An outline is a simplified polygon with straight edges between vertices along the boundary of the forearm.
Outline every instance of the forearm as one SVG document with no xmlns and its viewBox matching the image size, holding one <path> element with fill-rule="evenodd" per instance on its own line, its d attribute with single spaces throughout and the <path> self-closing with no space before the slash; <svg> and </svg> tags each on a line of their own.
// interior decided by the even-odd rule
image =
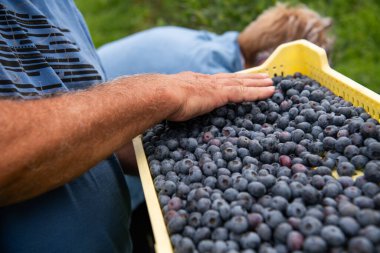
<svg viewBox="0 0 380 253">
<path fill-rule="evenodd" d="M 157 74 L 137 77 L 123 78 L 106 85 L 101 85 L 87 91 L 75 92 L 51 98 L 29 101 L 0 101 L 0 107 L 2 111 L 0 115 L 0 151 L 2 158 L 0 164 L 0 205 L 5 205 L 27 199 L 57 187 L 77 177 L 119 148 L 145 129 L 165 118 L 172 113 L 173 107 L 166 92 L 165 83 L 156 84 L 161 81 Z"/>
</svg>

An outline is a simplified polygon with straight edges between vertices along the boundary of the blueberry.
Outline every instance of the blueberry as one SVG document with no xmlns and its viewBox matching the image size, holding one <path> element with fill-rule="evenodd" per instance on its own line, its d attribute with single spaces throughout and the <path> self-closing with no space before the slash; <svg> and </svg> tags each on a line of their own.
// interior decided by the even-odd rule
<svg viewBox="0 0 380 253">
<path fill-rule="evenodd" d="M 209 228 L 207 227 L 198 227 L 195 232 L 193 238 L 194 243 L 197 243 L 203 240 L 208 239 L 210 238 L 211 234 L 211 232 Z"/>
<path fill-rule="evenodd" d="M 330 121 L 329 123 L 329 118 L 327 114 L 323 114 L 319 116 L 317 122 L 318 126 L 320 126 L 321 128 L 325 128 L 329 125 Z"/>
<path fill-rule="evenodd" d="M 195 232 L 195 228 L 194 228 L 191 226 L 187 226 L 189 225 L 185 226 L 184 230 L 183 228 L 182 236 L 190 238 L 192 238 Z"/>
<path fill-rule="evenodd" d="M 163 206 L 167 205 L 170 200 L 170 197 L 166 195 L 159 195 L 159 202 L 161 206 Z"/>
<path fill-rule="evenodd" d="M 346 147 L 352 144 L 351 140 L 347 137 L 341 137 L 339 138 L 338 138 L 335 144 L 335 148 L 338 152 L 343 153 Z"/>
<path fill-rule="evenodd" d="M 327 183 L 323 188 L 322 192 L 325 198 L 326 197 L 334 198 L 342 192 L 342 189 L 338 184 L 334 183 Z"/>
<path fill-rule="evenodd" d="M 281 81 L 280 81 L 278 85 L 278 86 L 281 90 L 286 91 L 292 88 L 294 84 L 291 80 L 287 80 L 285 79 Z"/>
<path fill-rule="evenodd" d="M 364 172 L 365 178 L 366 180 L 379 184 L 380 182 L 380 161 L 371 161 L 366 164 Z"/>
<path fill-rule="evenodd" d="M 210 176 L 208 177 L 203 180 L 203 184 L 206 186 L 208 186 L 212 188 L 215 188 L 217 181 L 217 180 L 214 176 Z"/>
<path fill-rule="evenodd" d="M 212 252 L 212 247 L 213 249 L 214 244 L 212 240 L 206 239 L 207 240 L 203 240 L 198 243 L 198 247 L 197 248 L 199 252 Z"/>
<path fill-rule="evenodd" d="M 255 123 L 260 124 L 260 125 L 265 123 L 266 121 L 266 115 L 262 113 L 258 113 L 254 115 L 253 114 L 252 122 Z M 265 103 L 264 101 L 260 101 L 260 102 L 264 102 Z"/>
<path fill-rule="evenodd" d="M 338 138 L 343 137 L 348 137 L 349 135 L 349 133 L 347 129 L 340 129 L 337 134 L 337 136 Z"/>
<path fill-rule="evenodd" d="M 169 220 L 168 219 L 167 227 L 170 234 L 181 233 L 185 226 L 186 226 L 187 222 L 186 218 L 180 215 L 176 214 Z"/>
<path fill-rule="evenodd" d="M 373 142 L 368 145 L 368 157 L 375 160 L 380 160 L 380 142 Z"/>
<path fill-rule="evenodd" d="M 286 96 L 291 98 L 293 100 L 291 101 L 295 101 L 299 100 L 299 91 L 295 89 L 292 88 L 286 91 Z"/>
<path fill-rule="evenodd" d="M 203 215 L 201 219 L 201 222 L 203 226 L 206 226 L 210 228 L 215 228 L 219 226 L 221 222 L 221 220 L 218 212 L 214 210 L 207 210 Z"/>
<path fill-rule="evenodd" d="M 292 195 L 293 198 L 297 198 L 302 196 L 303 188 L 304 187 L 302 183 L 294 181 L 296 182 L 290 182 L 290 187 Z"/>
<path fill-rule="evenodd" d="M 266 151 L 265 151 L 261 153 L 260 157 L 260 161 L 265 164 L 270 164 L 274 162 L 275 158 L 274 154 L 270 152 Z"/>
<path fill-rule="evenodd" d="M 181 199 L 177 197 L 174 197 L 170 199 L 167 204 L 168 205 L 168 209 L 171 210 L 176 210 L 176 211 L 180 209 L 181 209 L 182 205 L 182 201 Z"/>
<path fill-rule="evenodd" d="M 292 162 L 294 163 L 291 168 L 292 172 L 292 173 L 296 174 L 297 173 L 306 173 L 308 169 L 307 169 L 305 165 L 298 163 L 296 163 Z"/>
<path fill-rule="evenodd" d="M 360 152 L 359 148 L 354 145 L 348 145 L 344 150 L 344 154 L 347 158 L 351 159 L 351 158 L 360 154 Z"/>
<path fill-rule="evenodd" d="M 277 126 L 277 127 L 281 128 L 283 131 L 289 124 L 289 118 L 287 117 L 281 117 L 278 119 Z"/>
<path fill-rule="evenodd" d="M 223 194 L 223 198 L 228 201 L 231 202 L 236 199 L 239 192 L 235 189 L 233 188 L 229 188 L 225 190 Z"/>
<path fill-rule="evenodd" d="M 359 231 L 360 227 L 360 226 L 356 221 L 356 220 L 351 217 L 342 217 L 339 221 L 339 226 L 344 233 L 349 237 L 351 237 L 357 235 Z"/>
<path fill-rule="evenodd" d="M 194 166 L 189 169 L 189 180 L 192 182 L 200 182 L 202 180 L 203 176 L 202 172 L 200 168 L 196 166 Z"/>
<path fill-rule="evenodd" d="M 289 186 L 286 182 L 282 181 L 279 181 L 281 182 L 277 182 L 271 189 L 271 192 L 273 196 L 280 196 L 288 200 L 290 199 L 292 194 L 291 190 Z"/>
<path fill-rule="evenodd" d="M 300 231 L 301 231 L 303 235 L 307 236 L 314 235 L 319 235 L 320 232 L 322 228 L 322 224 L 319 220 L 314 217 L 310 216 L 304 216 L 306 217 L 302 218 L 300 225 Z"/>
<path fill-rule="evenodd" d="M 258 234 L 261 239 L 261 240 L 266 241 L 270 241 L 272 236 L 272 232 L 270 227 L 265 223 L 260 223 L 258 227 L 256 229 L 257 234 Z"/>
<path fill-rule="evenodd" d="M 196 207 L 197 205 L 197 211 L 202 212 L 202 213 L 205 212 L 210 209 L 211 205 L 211 200 L 207 198 L 200 198 L 197 202 Z"/>
<path fill-rule="evenodd" d="M 320 199 L 320 195 L 319 191 L 312 186 L 311 185 L 307 185 L 303 188 L 302 197 L 303 201 L 307 204 L 317 204 Z"/>
<path fill-rule="evenodd" d="M 351 238 L 348 244 L 348 249 L 349 253 L 359 252 L 362 253 L 370 253 L 375 252 L 375 250 L 373 244 L 368 239 L 364 237 L 359 236 L 357 237 Z"/>
<path fill-rule="evenodd" d="M 325 217 L 325 225 L 333 225 L 337 226 L 339 223 L 339 219 L 340 219 L 338 215 L 336 214 L 331 214 Z"/>
<path fill-rule="evenodd" d="M 225 161 L 230 161 L 235 159 L 237 157 L 237 153 L 236 148 L 232 147 L 228 147 L 222 150 L 222 152 L 223 159 L 227 160 Z"/>
<path fill-rule="evenodd" d="M 264 139 L 260 140 L 260 143 L 264 149 L 265 150 L 271 152 L 275 152 L 277 148 L 277 144 L 278 144 L 276 140 L 277 139 L 271 138 L 263 138 Z"/>
<path fill-rule="evenodd" d="M 331 125 L 327 126 L 324 130 L 324 132 L 323 132 L 325 136 L 328 136 L 336 138 L 338 130 L 339 130 L 337 126 Z"/>
<path fill-rule="evenodd" d="M 177 246 L 179 242 L 182 238 L 183 237 L 179 234 L 174 234 L 170 236 L 171 243 L 172 243 L 174 247 L 178 247 Z"/>
<path fill-rule="evenodd" d="M 300 222 L 301 224 L 301 219 L 299 218 L 293 217 L 289 217 L 287 221 L 293 228 L 293 229 L 298 230 L 299 228 Z"/>
<path fill-rule="evenodd" d="M 254 232 L 248 232 L 244 234 L 243 234 L 240 239 L 240 244 L 243 249 L 256 249 L 260 246 L 261 240 L 259 236 Z"/>
<path fill-rule="evenodd" d="M 342 231 L 337 226 L 331 225 L 327 225 L 322 228 L 321 233 L 322 238 L 327 242 L 327 244 L 333 247 L 338 247 L 344 245 L 346 238 Z"/>
<path fill-rule="evenodd" d="M 355 185 L 354 184 L 354 182 L 352 178 L 348 176 L 341 176 L 338 180 L 338 181 L 342 186 L 343 188 L 347 188 L 347 187 Z"/>
<path fill-rule="evenodd" d="M 288 141 L 290 142 L 286 142 L 281 146 L 279 146 L 279 153 L 282 155 L 289 155 L 294 153 L 296 149 L 297 146 L 296 143 L 292 142 Z M 302 131 L 301 129 L 300 131 Z"/>
<path fill-rule="evenodd" d="M 309 163 L 309 166 L 314 167 L 322 165 L 322 159 L 319 155 L 309 154 L 307 155 L 306 156 L 306 160 L 308 165 Z"/>
<path fill-rule="evenodd" d="M 372 243 L 376 245 L 376 244 L 380 243 L 380 228 L 376 226 L 372 225 L 369 225 L 367 226 L 361 230 L 359 234 L 369 239 Z"/>
<path fill-rule="evenodd" d="M 160 192 L 160 194 L 168 195 L 169 196 L 173 195 L 176 191 L 176 184 L 174 182 L 170 181 L 165 181 L 165 183 L 164 183 Z"/>
<path fill-rule="evenodd" d="M 232 172 L 240 172 L 243 166 L 243 165 L 240 159 L 238 158 L 228 162 L 227 168 Z"/>
<path fill-rule="evenodd" d="M 306 238 L 303 245 L 303 251 L 306 253 L 322 253 L 327 252 L 327 245 L 324 239 L 323 240 L 320 236 L 316 236 L 314 235 Z"/>
<path fill-rule="evenodd" d="M 203 174 L 207 176 L 212 176 L 216 175 L 218 168 L 216 164 L 214 163 L 216 162 L 211 161 L 209 162 L 207 162 L 203 164 L 202 169 Z"/>
<path fill-rule="evenodd" d="M 364 169 L 366 164 L 368 163 L 368 158 L 366 156 L 362 155 L 358 154 L 360 155 L 356 155 L 352 157 L 350 161 L 355 167 L 355 168 L 360 169 Z"/>
<path fill-rule="evenodd" d="M 376 125 L 370 122 L 366 122 L 362 124 L 360 128 L 360 133 L 362 134 L 363 138 L 377 138 L 377 134 Z"/>
<path fill-rule="evenodd" d="M 353 176 L 355 173 L 355 166 L 353 165 L 349 162 L 341 162 L 343 163 L 339 163 L 337 167 L 337 171 L 340 176 Z"/>
<path fill-rule="evenodd" d="M 315 90 L 313 91 L 312 91 L 309 97 L 310 100 L 312 101 L 321 102 L 321 101 L 324 97 L 324 95 L 323 91 L 319 90 Z"/>
<path fill-rule="evenodd" d="M 288 201 L 284 198 L 280 196 L 276 196 L 272 198 L 271 208 L 278 210 L 282 212 L 286 211 L 288 205 Z"/>
<path fill-rule="evenodd" d="M 380 190 L 379 186 L 377 184 L 370 182 L 366 182 L 361 188 L 364 194 L 369 197 L 372 198 L 377 194 Z"/>
<path fill-rule="evenodd" d="M 246 148 L 238 148 L 237 152 L 239 157 L 242 159 L 247 156 L 250 156 L 250 151 Z"/>
<path fill-rule="evenodd" d="M 339 212 L 341 216 L 350 216 L 355 217 L 359 211 L 359 208 L 351 203 L 347 201 L 347 202 L 340 203 L 338 206 Z"/>
<path fill-rule="evenodd" d="M 236 136 L 236 132 L 234 128 L 227 126 L 225 126 L 222 130 L 222 132 L 221 130 L 223 136 L 228 137 L 234 137 Z"/>
<path fill-rule="evenodd" d="M 354 199 L 353 203 L 361 209 L 367 208 L 372 209 L 375 207 L 375 203 L 374 202 L 371 198 L 364 196 L 359 196 Z"/>
<path fill-rule="evenodd" d="M 233 188 L 237 189 L 238 191 L 242 191 L 246 190 L 248 184 L 248 180 L 246 178 L 239 176 L 241 177 L 238 177 L 232 182 Z"/>
<path fill-rule="evenodd" d="M 361 193 L 362 193 L 360 189 L 355 186 L 351 186 L 344 189 L 344 194 L 348 197 L 352 199 L 353 199 L 361 195 Z"/>
<path fill-rule="evenodd" d="M 321 221 L 323 221 L 324 217 L 324 213 L 319 209 L 315 207 L 312 207 L 308 209 L 306 213 L 306 216 L 310 216 L 316 218 Z"/>
<path fill-rule="evenodd" d="M 260 155 L 263 151 L 263 148 L 257 140 L 252 140 L 251 142 L 250 140 L 248 147 L 250 152 L 252 156 L 256 156 Z"/>
<path fill-rule="evenodd" d="M 265 185 L 259 182 L 254 182 L 256 181 L 249 183 L 247 187 L 248 192 L 253 196 L 257 198 L 259 198 L 265 195 L 266 191 L 266 189 Z"/>
<path fill-rule="evenodd" d="M 230 181 L 232 181 L 230 177 L 226 175 L 222 175 L 218 176 L 217 180 L 218 180 L 217 184 L 219 189 L 224 190 L 230 187 L 230 186 L 232 182 Z"/>
<path fill-rule="evenodd" d="M 304 238 L 302 234 L 297 231 L 294 231 L 290 232 L 287 238 L 287 245 L 289 250 L 293 252 L 301 249 L 303 245 L 304 241 Z"/>
<path fill-rule="evenodd" d="M 273 101 L 278 104 L 280 104 L 284 99 L 284 98 L 283 94 L 277 91 L 272 95 L 272 99 L 271 97 L 272 101 Z"/>
<path fill-rule="evenodd" d="M 285 222 L 286 223 L 282 223 L 277 226 L 274 232 L 274 238 L 277 242 L 286 243 L 287 237 L 288 235 L 293 229 L 291 225 Z"/>
<path fill-rule="evenodd" d="M 267 217 L 264 217 L 267 225 L 268 225 L 272 228 L 276 228 L 279 224 L 285 221 L 285 219 L 283 215 L 280 211 L 276 210 L 273 210 L 268 212 Z"/>
<path fill-rule="evenodd" d="M 291 134 L 291 137 L 293 142 L 298 143 L 304 138 L 305 133 L 304 131 L 300 129 L 298 129 L 294 130 Z"/>
<path fill-rule="evenodd" d="M 184 237 L 177 243 L 175 250 L 176 253 L 190 253 L 194 252 L 195 248 L 195 246 L 193 242 L 190 238 Z"/>
<path fill-rule="evenodd" d="M 287 216 L 290 217 L 297 217 L 302 218 L 304 215 L 306 211 L 306 210 L 305 206 L 301 203 L 297 202 L 292 202 L 292 203 L 288 205 L 287 210 Z"/>
<path fill-rule="evenodd" d="M 311 182 L 310 182 L 312 186 L 319 190 L 320 190 L 324 187 L 325 183 L 325 182 L 324 178 L 320 175 L 315 175 L 311 178 Z"/>
<path fill-rule="evenodd" d="M 363 136 L 362 138 L 361 134 L 357 133 L 353 133 L 355 134 L 351 134 L 349 138 L 351 139 L 353 145 L 357 146 L 361 146 L 363 143 Z"/>
<path fill-rule="evenodd" d="M 359 223 L 361 226 L 365 226 L 372 225 L 379 226 L 380 222 L 380 212 L 370 209 L 363 209 L 359 211 L 358 211 L 356 215 L 356 218 Z"/>
<path fill-rule="evenodd" d="M 263 220 L 263 218 L 261 214 L 257 213 L 249 213 L 247 216 L 248 222 L 251 228 L 256 228 Z"/>
<path fill-rule="evenodd" d="M 240 234 L 247 230 L 249 225 L 247 220 L 244 216 L 238 215 L 240 216 L 235 216 L 228 220 L 225 225 L 230 231 L 235 233 Z"/>
<path fill-rule="evenodd" d="M 292 161 L 290 157 L 286 155 L 281 155 L 279 158 L 279 162 L 281 166 L 284 166 L 290 168 L 292 165 Z"/>
<path fill-rule="evenodd" d="M 305 122 L 300 122 L 302 123 L 298 123 L 296 126 L 297 128 L 302 130 L 306 133 L 311 133 L 312 129 L 311 125 L 309 124 L 311 123 Z"/>
<path fill-rule="evenodd" d="M 228 240 L 227 239 L 226 244 L 228 249 L 229 249 L 228 253 L 230 253 L 231 250 L 231 253 L 236 253 L 234 252 L 239 250 L 239 245 L 236 241 Z"/>
</svg>

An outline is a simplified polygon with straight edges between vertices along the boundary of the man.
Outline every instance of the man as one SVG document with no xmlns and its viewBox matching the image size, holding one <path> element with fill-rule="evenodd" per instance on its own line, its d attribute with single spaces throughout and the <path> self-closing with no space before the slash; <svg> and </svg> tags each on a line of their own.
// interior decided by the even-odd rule
<svg viewBox="0 0 380 253">
<path fill-rule="evenodd" d="M 264 74 L 252 75 L 220 74 L 212 76 L 190 73 L 171 75 L 150 74 L 116 79 L 103 86 L 104 74 L 82 17 L 71 0 L 32 1 L 2 0 L 0 7 L 0 94 L 3 98 L 0 102 L 0 252 L 130 252 L 131 246 L 128 230 L 130 206 L 128 192 L 118 160 L 112 153 L 130 142 L 132 138 L 163 119 L 181 121 L 205 113 L 228 102 L 237 102 L 266 98 L 274 92 L 271 80 Z"/>
<path fill-rule="evenodd" d="M 143 73 L 160 73 L 171 74 L 183 71 L 193 71 L 208 74 L 223 72 L 236 72 L 246 68 L 260 65 L 276 47 L 283 43 L 299 39 L 306 39 L 324 48 L 327 52 L 331 50 L 333 39 L 328 33 L 332 23 L 330 18 L 322 17 L 317 13 L 304 6 L 290 7 L 284 4 L 278 4 L 264 12 L 241 32 L 229 32 L 219 35 L 210 32 L 193 30 L 179 27 L 160 27 L 147 30 L 104 45 L 97 51 L 105 68 L 106 75 L 112 79 L 119 76 Z M 132 209 L 134 209 L 145 200 L 139 178 L 132 176 L 126 176 L 130 188 L 132 200 Z M 131 158 L 127 163 L 129 167 L 135 166 Z M 124 153 L 134 153 L 127 149 Z"/>
</svg>

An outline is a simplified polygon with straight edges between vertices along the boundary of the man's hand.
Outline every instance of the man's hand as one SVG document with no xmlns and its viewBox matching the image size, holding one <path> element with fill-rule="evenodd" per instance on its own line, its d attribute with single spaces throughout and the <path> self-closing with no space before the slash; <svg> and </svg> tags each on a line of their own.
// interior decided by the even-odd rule
<svg viewBox="0 0 380 253">
<path fill-rule="evenodd" d="M 237 103 L 247 101 L 253 101 L 266 98 L 272 95 L 274 91 L 273 82 L 266 74 L 225 74 L 207 75 L 188 72 L 177 74 L 168 77 L 175 81 L 171 88 L 171 94 L 174 98 L 174 104 L 177 105 L 176 110 L 167 119 L 174 121 L 183 121 L 208 112 L 227 103 Z"/>
<path fill-rule="evenodd" d="M 210 111 L 229 102 L 239 102 L 267 98 L 274 92 L 272 81 L 264 75 L 256 74 L 220 74 L 211 76 L 192 73 L 183 73 L 174 75 L 165 75 L 153 74 L 119 78 L 105 85 L 100 85 L 84 91 L 70 92 L 60 96 L 30 101 L 0 100 L 0 126 L 0 152 L 1 156 L 0 167 L 0 206 L 14 203 L 31 198 L 60 186 L 78 177 L 102 160 L 123 147 L 136 136 L 155 124 L 165 119 L 180 121 L 185 120 Z"/>
</svg>

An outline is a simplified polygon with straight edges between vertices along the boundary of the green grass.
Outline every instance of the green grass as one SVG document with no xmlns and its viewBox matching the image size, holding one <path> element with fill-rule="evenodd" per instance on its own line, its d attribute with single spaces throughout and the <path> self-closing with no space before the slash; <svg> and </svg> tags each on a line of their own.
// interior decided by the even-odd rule
<svg viewBox="0 0 380 253">
<path fill-rule="evenodd" d="M 229 30 L 241 30 L 255 17 L 266 8 L 273 5 L 276 1 L 228 0 L 213 0 L 209 1 L 197 0 L 176 1 L 168 0 L 75 0 L 79 8 L 83 13 L 92 34 L 94 42 L 97 47 L 105 43 L 154 26 L 175 25 L 198 29 L 204 29 L 219 33 Z M 376 0 L 330 0 L 312 1 L 302 1 L 315 10 L 334 19 L 334 32 L 336 39 L 335 49 L 332 58 L 333 68 L 356 81 L 379 93 L 380 93 L 380 43 L 380 3 Z M 290 3 L 298 3 L 298 0 L 291 0 Z"/>
</svg>

